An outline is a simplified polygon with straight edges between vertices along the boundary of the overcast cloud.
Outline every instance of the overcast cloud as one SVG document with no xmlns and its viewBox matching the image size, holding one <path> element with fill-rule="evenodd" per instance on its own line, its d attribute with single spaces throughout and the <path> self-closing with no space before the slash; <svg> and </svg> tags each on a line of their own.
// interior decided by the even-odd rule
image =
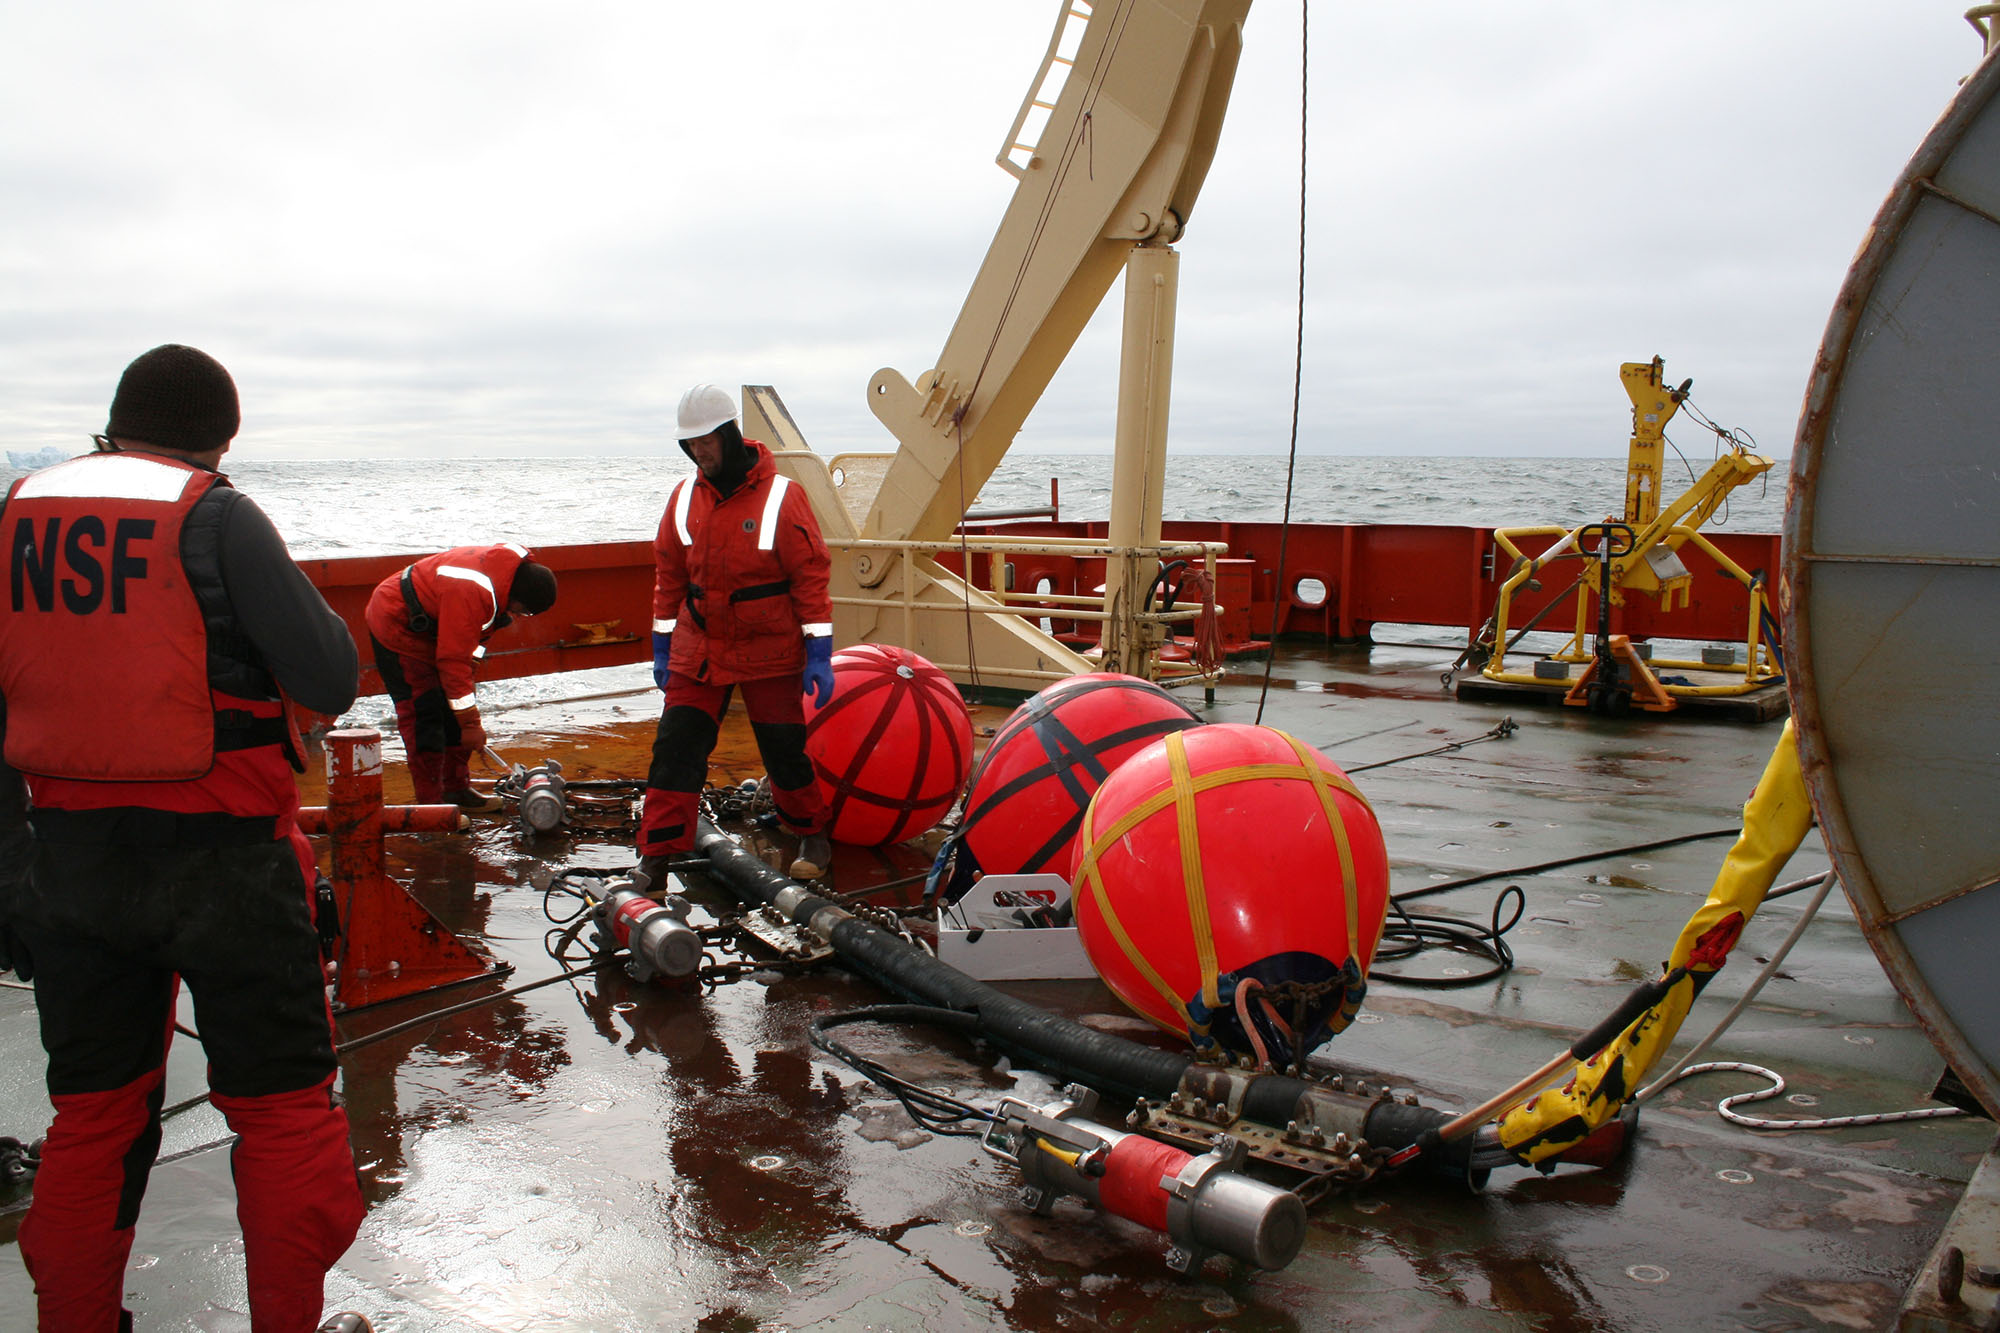
<svg viewBox="0 0 2000 1333">
<path fill-rule="evenodd" d="M 75 444 L 101 425 L 120 368 L 164 340 L 203 346 L 233 370 L 246 402 L 241 448 L 265 457 L 629 453 L 660 448 L 679 392 L 695 380 L 774 383 L 820 451 L 893 446 L 863 403 L 869 375 L 888 364 L 914 379 L 939 351 L 1013 185 L 991 159 L 1036 68 L 1058 10 L 1054 0 L 676 3 L 275 3 L 0 0 L 0 437 L 11 450 Z M 1309 217 L 1301 448 L 1345 454 L 1619 454 L 1630 425 L 1616 367 L 1660 353 L 1708 414 L 1786 455 L 1813 352 L 1847 262 L 1894 177 L 1979 54 L 1961 2 L 1826 0 L 1430 5 L 1353 1 L 1312 9 Z M 1218 158 L 1184 239 L 1173 421 L 1176 449 L 1282 453 L 1289 433 L 1297 269 L 1300 0 L 1257 0 Z M 1116 290 L 1016 442 L 1021 451 L 1109 448 L 1115 395 Z"/>
</svg>

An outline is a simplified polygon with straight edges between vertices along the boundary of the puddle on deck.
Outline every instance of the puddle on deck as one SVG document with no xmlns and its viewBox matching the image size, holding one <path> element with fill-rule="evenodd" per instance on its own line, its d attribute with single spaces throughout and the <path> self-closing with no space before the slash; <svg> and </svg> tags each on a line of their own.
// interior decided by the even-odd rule
<svg viewBox="0 0 2000 1333">
<path fill-rule="evenodd" d="M 1954 1122 L 1759 1136 L 1717 1121 L 1711 1106 L 1745 1080 L 1716 1075 L 1675 1088 L 1647 1109 L 1634 1152 L 1610 1170 L 1497 1173 L 1488 1185 L 1407 1175 L 1317 1204 L 1303 1253 L 1280 1274 L 1213 1259 L 1192 1279 L 1170 1273 L 1161 1236 L 1064 1200 L 1047 1219 L 1021 1210 L 1014 1171 L 964 1140 L 919 1130 L 889 1096 L 808 1046 L 813 1019 L 889 998 L 833 967 L 797 976 L 768 970 L 715 989 L 633 983 L 615 967 L 425 1024 L 346 1056 L 342 1078 L 370 1212 L 358 1242 L 329 1280 L 329 1307 L 367 1310 L 381 1329 L 1317 1329 L 1352 1323 L 1422 1329 L 1830 1328 L 1879 1326 L 1888 1319 L 1992 1134 L 1990 1124 Z M 1518 879 L 1528 897 L 1512 974 L 1463 991 L 1378 986 L 1360 1023 L 1322 1050 L 1323 1061 L 1455 1109 L 1540 1063 L 1608 1009 L 1667 946 L 1705 889 L 1727 840 L 1648 853 L 1642 880 L 1626 859 Z M 1633 735 L 1528 719 L 1515 739 L 1362 775 L 1387 829 L 1397 888 L 1728 821 L 1778 731 L 1700 732 L 1707 772 L 1637 808 L 1549 814 L 1549 774 L 1590 778 L 1633 756 Z M 1825 1104 L 1804 1114 L 1918 1105 L 1941 1064 L 1881 980 L 1848 916 L 1823 921 L 1726 1044 L 1774 1063 Z M 391 836 L 390 867 L 445 924 L 514 966 L 513 985 L 552 975 L 540 873 L 631 864 L 629 841 L 611 831 L 526 838 L 510 820 L 488 818 L 464 834 Z M 129 1289 L 143 1327 L 246 1329 L 225 1151 L 204 1151 L 157 1168 L 141 1221 Z M 1358 737 L 1335 757 L 1358 765 L 1480 733 L 1498 716 L 1443 699 L 1274 690 L 1267 724 Z M 571 779 L 642 776 L 657 707 L 645 695 L 553 713 L 518 712 L 494 744 L 511 760 L 559 759 Z M 928 1029 L 847 1028 L 853 1044 L 908 1078 L 968 1100 L 1050 1099 L 1052 1083 Z M 1146 1030 L 1096 983 L 1032 983 L 1015 993 L 1124 1037 Z M 924 848 L 837 848 L 832 890 L 851 891 L 923 871 Z M 483 982 L 342 1017 L 346 1039 L 498 987 Z M 31 1308 L 12 1239 L 18 1213 L 0 1220 L 0 1326 Z M 10 1065 L 34 1056 L 30 1005 L 19 991 L 0 991 L 0 1033 Z M 711 776 L 734 782 L 762 771 L 744 727 L 731 722 Z M 45 1111 L 15 1085 L 0 1084 L 0 1133 L 32 1134 Z M 202 1106 L 169 1125 L 166 1151 L 197 1147 L 222 1135 L 219 1116 Z M 200 1090 L 199 1052 L 183 1041 L 168 1072 L 170 1103 Z M 1425 903 L 1477 921 L 1505 880 Z M 1732 967 L 1688 1024 L 1697 1036 L 1741 987 Z M 790 839 L 745 831 L 746 841 L 775 866 L 790 859 Z M 1775 905 L 1744 946 L 1752 952 L 1796 919 Z M 699 921 L 727 904 L 695 884 Z M 1240 690 L 1211 715 L 1248 721 Z M 981 743 L 1009 709 L 975 712 Z M 385 782 L 391 802 L 410 797 L 399 764 Z"/>
</svg>

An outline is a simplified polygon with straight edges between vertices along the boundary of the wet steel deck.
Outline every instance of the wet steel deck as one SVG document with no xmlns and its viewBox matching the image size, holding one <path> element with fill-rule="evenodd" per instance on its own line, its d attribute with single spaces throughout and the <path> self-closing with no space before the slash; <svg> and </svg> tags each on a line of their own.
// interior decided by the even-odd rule
<svg viewBox="0 0 2000 1333">
<path fill-rule="evenodd" d="M 1762 1135 L 1718 1120 L 1713 1100 L 1754 1086 L 1744 1075 L 1705 1075 L 1648 1106 L 1634 1150 L 1614 1169 L 1497 1172 L 1482 1193 L 1441 1179 L 1394 1178 L 1317 1205 L 1304 1252 L 1284 1273 L 1256 1273 L 1217 1259 L 1185 1281 L 1164 1267 L 1162 1238 L 1065 1202 L 1046 1220 L 1017 1208 L 1013 1174 L 970 1142 L 916 1133 L 891 1099 L 807 1046 L 812 1018 L 884 997 L 840 972 L 749 980 L 707 993 L 636 985 L 613 967 L 359 1049 L 344 1060 L 344 1087 L 371 1213 L 328 1287 L 331 1307 L 366 1310 L 382 1329 L 1317 1329 L 1353 1325 L 1466 1329 L 1875 1328 L 1889 1321 L 1994 1133 L 1983 1119 Z M 1604 721 L 1571 710 L 1525 708 L 1517 735 L 1359 775 L 1383 822 L 1398 889 L 1732 825 L 1780 729 L 1653 717 Z M 1358 1024 L 1321 1051 L 1321 1062 L 1415 1091 L 1431 1106 L 1466 1107 L 1549 1057 L 1657 968 L 1729 844 L 1720 838 L 1457 890 L 1422 905 L 1484 920 L 1501 885 L 1517 881 L 1528 896 L 1511 974 L 1467 989 L 1429 990 L 1377 981 Z M 1923 1104 L 1943 1066 L 1882 975 L 1839 895 L 1714 1057 L 1770 1064 L 1817 1106 L 1767 1102 L 1751 1110 L 1789 1116 L 1881 1111 Z M 1481 735 L 1510 709 L 1451 698 L 1438 684 L 1449 650 L 1379 645 L 1370 650 L 1283 649 L 1263 717 L 1353 767 Z M 629 865 L 629 849 L 603 837 L 526 842 L 510 821 L 488 820 L 468 834 L 391 837 L 392 867 L 445 922 L 516 966 L 513 984 L 549 975 L 538 868 Z M 247 1329 L 225 1151 L 205 1150 L 155 1170 L 128 1280 L 142 1328 Z M 559 757 L 573 778 L 642 774 L 657 694 L 504 711 L 492 720 L 496 747 L 522 761 Z M 31 1138 L 47 1120 L 30 995 L 0 989 L 0 1133 Z M 859 1031 L 858 1043 L 918 1081 L 991 1101 L 1012 1078 L 925 1032 Z M 1706 1031 L 1797 918 L 1801 895 L 1768 906 L 1688 1022 L 1683 1043 Z M 1128 1036 L 1140 1026 L 1094 983 L 1035 983 L 1018 993 Z M 920 851 L 838 849 L 833 888 L 850 891 L 922 868 Z M 32 1301 L 13 1241 L 19 1214 L 0 1216 L 0 1327 L 19 1327 Z M 1258 663 L 1243 663 L 1207 717 L 1249 722 L 1257 711 Z M 342 1037 L 354 1037 L 477 991 L 464 989 L 343 1018 Z M 165 1155 L 211 1143 L 225 1131 L 206 1105 L 167 1124 Z M 200 1053 L 183 1038 L 169 1067 L 169 1103 L 201 1091 Z M 754 753 L 732 725 L 717 772 L 754 776 Z M 1825 868 L 1816 837 L 1784 872 L 1791 879 Z M 1406 966 L 1440 970 L 1465 961 L 1434 953 Z M 409 790 L 392 764 L 390 800 Z"/>
</svg>

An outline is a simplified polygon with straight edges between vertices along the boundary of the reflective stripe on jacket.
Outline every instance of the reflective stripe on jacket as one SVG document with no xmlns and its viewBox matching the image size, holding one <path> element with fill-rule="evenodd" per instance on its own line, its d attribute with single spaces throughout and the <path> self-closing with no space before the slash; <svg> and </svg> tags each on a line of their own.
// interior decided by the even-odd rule
<svg viewBox="0 0 2000 1333">
<path fill-rule="evenodd" d="M 407 570 L 418 604 L 432 626 L 423 634 L 412 629 L 400 571 L 378 583 L 366 608 L 366 624 L 372 636 L 401 655 L 433 663 L 450 708 L 461 712 L 476 707 L 475 665 L 485 639 L 510 622 L 506 603 L 518 566 L 533 557 L 530 549 L 511 543 L 455 548 L 417 560 Z"/>
<path fill-rule="evenodd" d="M 804 637 L 830 636 L 829 556 L 804 490 L 779 474 L 768 448 L 756 440 L 744 441 L 757 455 L 742 484 L 726 498 L 698 473 L 679 482 L 671 492 L 655 541 L 654 631 L 673 634 L 671 671 L 719 684 L 800 672 L 804 665 Z"/>
</svg>

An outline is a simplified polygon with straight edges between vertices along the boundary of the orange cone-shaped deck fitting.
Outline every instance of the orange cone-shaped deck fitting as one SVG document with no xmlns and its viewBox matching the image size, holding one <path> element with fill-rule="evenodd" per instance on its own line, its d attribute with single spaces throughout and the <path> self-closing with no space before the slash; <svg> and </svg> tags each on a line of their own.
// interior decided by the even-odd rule
<svg viewBox="0 0 2000 1333">
<path fill-rule="evenodd" d="M 383 859 L 384 831 L 454 831 L 465 818 L 455 805 L 383 807 L 381 734 L 371 727 L 331 730 L 324 739 L 327 769 L 327 807 L 301 809 L 298 824 L 308 834 L 327 834 L 332 842 L 331 876 L 342 929 L 334 998 L 336 1007 L 352 1010 L 508 969 L 480 957 L 386 874 Z"/>
<path fill-rule="evenodd" d="M 1298 740 L 1274 728 L 1215 723 L 1167 735 L 1131 755 L 1100 787 L 1085 813 L 1073 876 L 1080 941 L 1106 984 L 1140 1015 L 1204 1048 L 1215 1042 L 1249 1055 L 1259 1040 L 1303 1053 L 1344 1028 L 1358 1009 L 1388 904 L 1388 863 L 1379 825 L 1366 800 L 1336 765 Z M 1262 1038 L 1245 1031 L 1243 1013 Z"/>
<path fill-rule="evenodd" d="M 982 873 L 1068 873 L 1074 862 L 1074 846 L 1086 806 L 1106 777 L 1132 754 L 1163 735 L 1200 725 L 1201 719 L 1156 684 L 1136 677 L 1109 672 L 1076 676 L 1053 684 L 1018 707 L 995 735 L 971 777 L 960 838 Z"/>
<path fill-rule="evenodd" d="M 806 750 L 829 810 L 828 831 L 833 839 L 849 844 L 878 845 L 906 840 L 931 828 L 951 809 L 971 769 L 972 742 L 969 712 L 950 679 L 924 658 L 903 648 L 864 644 L 836 652 L 832 658 L 834 692 L 822 707 L 809 702 Z"/>
</svg>

